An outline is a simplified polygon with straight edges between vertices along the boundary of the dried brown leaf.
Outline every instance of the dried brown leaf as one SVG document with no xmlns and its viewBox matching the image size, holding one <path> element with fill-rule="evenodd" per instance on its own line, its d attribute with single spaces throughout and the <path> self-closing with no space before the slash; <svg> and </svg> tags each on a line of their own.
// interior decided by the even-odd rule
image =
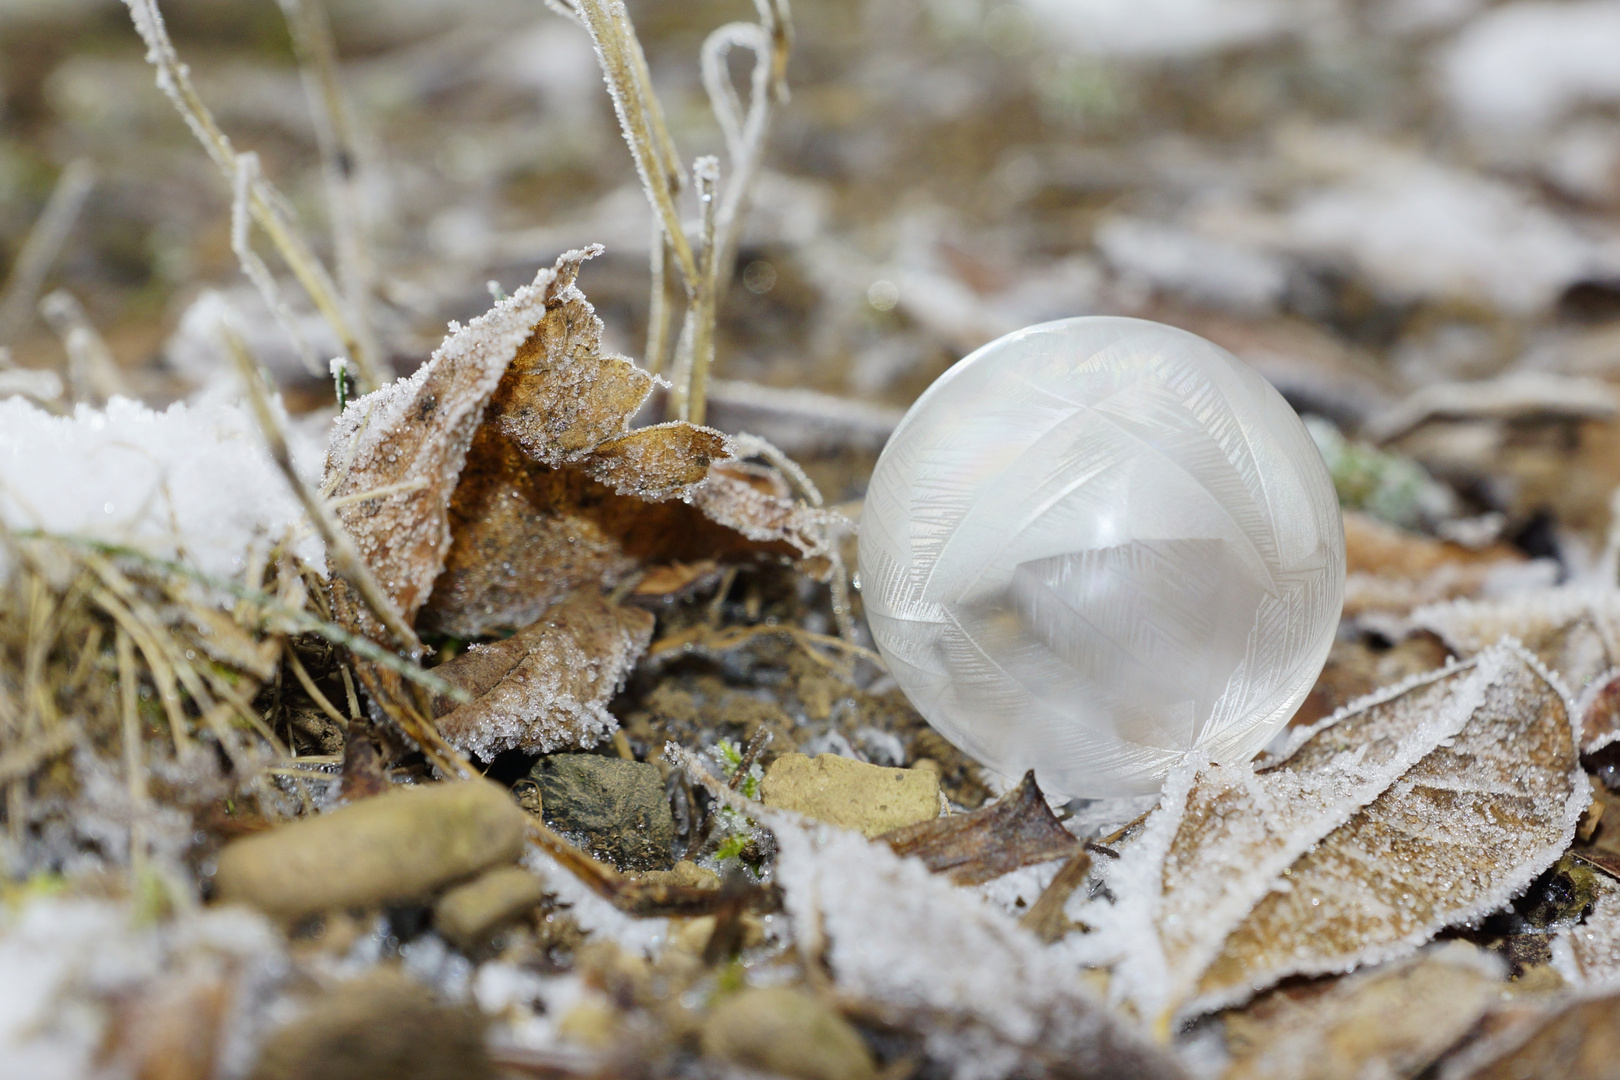
<svg viewBox="0 0 1620 1080">
<path fill-rule="evenodd" d="M 509 639 L 476 647 L 433 670 L 476 696 L 474 701 L 447 710 L 435 723 L 447 743 L 487 761 L 502 750 L 519 748 L 531 753 L 548 752 L 565 747 L 594 745 L 618 727 L 606 706 L 650 643 L 655 618 L 641 609 L 612 604 L 595 592 L 583 592 L 550 607 L 540 619 Z M 446 710 L 452 703 L 440 699 L 436 709 Z"/>
<path fill-rule="evenodd" d="M 675 562 L 671 564 L 651 567 L 637 582 L 633 595 L 640 597 L 662 597 L 683 594 L 699 589 L 716 579 L 720 572 L 717 563 L 710 558 L 691 563 Z"/>
<path fill-rule="evenodd" d="M 1584 748 L 1588 754 L 1620 737 L 1620 688 L 1614 688 L 1615 669 L 1620 663 L 1620 592 L 1586 586 L 1567 586 L 1533 591 L 1505 599 L 1490 601 L 1457 601 L 1420 608 L 1411 615 L 1412 625 L 1435 633 L 1460 656 L 1473 655 L 1506 634 L 1518 639 L 1561 677 L 1576 695 Z"/>
<path fill-rule="evenodd" d="M 1119 859 L 1102 867 L 1117 904 L 1085 913 L 1085 920 L 1126 942 L 1117 973 L 1145 1013 L 1163 1018 L 1233 1005 L 1287 976 L 1343 971 L 1407 954 L 1445 926 L 1481 917 L 1520 891 L 1566 849 L 1590 794 L 1577 757 L 1571 703 L 1552 674 L 1516 642 L 1505 641 L 1464 662 L 1376 694 L 1297 736 L 1294 750 L 1260 770 L 1212 766 L 1173 773 L 1157 811 Z"/>
<path fill-rule="evenodd" d="M 1446 1080 L 1542 1080 L 1612 1080 L 1620 1071 L 1620 995 L 1609 994 L 1595 997 L 1577 996 L 1558 1008 L 1533 1012 L 1523 1007 L 1494 1039 L 1461 1055 L 1439 1074 Z"/>
<path fill-rule="evenodd" d="M 899 855 L 919 857 L 931 871 L 947 874 L 959 886 L 984 883 L 1021 867 L 1069 856 L 1079 844 L 1057 820 L 1037 785 L 1031 769 L 1018 786 L 992 805 L 972 812 L 941 817 L 891 831 L 878 837 Z"/>
<path fill-rule="evenodd" d="M 1342 979 L 1327 988 L 1299 995 L 1278 991 L 1225 1019 L 1228 1049 L 1233 1056 L 1222 1080 L 1356 1080 L 1367 1076 L 1408 1077 L 1419 1074 L 1464 1036 L 1500 994 L 1503 972 L 1501 963 L 1467 943 L 1452 942 L 1409 959 Z"/>
<path fill-rule="evenodd" d="M 627 359 L 601 352 L 601 322 L 574 282 L 581 264 L 601 248 L 568 252 L 527 286 L 464 328 L 458 326 L 417 374 L 360 399 L 344 412 L 330 446 L 326 487 L 362 558 L 407 623 L 465 638 L 527 628 L 565 597 L 614 585 L 648 565 L 707 559 L 788 558 L 813 571 L 828 542 L 828 517 L 793 500 L 777 473 L 720 464 L 734 449 L 721 433 L 682 422 L 629 429 L 656 380 Z M 650 621 L 645 614 L 574 608 L 535 630 L 530 648 L 477 700 L 443 718 L 452 746 L 485 755 L 514 744 L 536 749 L 593 742 L 613 725 L 604 704 L 645 648 Z M 363 663 L 356 668 L 378 706 L 418 740 L 435 741 L 421 714 L 432 710 L 394 674 Z M 340 622 L 376 640 L 388 640 L 372 612 L 336 580 L 333 609 Z M 735 495 L 739 476 L 758 473 L 747 500 Z"/>
<path fill-rule="evenodd" d="M 452 325 L 452 333 L 416 373 L 352 402 L 339 419 L 328 450 L 326 493 L 338 502 L 335 512 L 373 573 L 409 623 L 428 597 L 451 540 L 448 510 L 453 491 L 490 400 L 514 356 L 546 312 L 554 290 L 565 280 L 570 284 L 580 262 L 596 250 L 564 254 L 554 269 L 541 271 L 534 282 L 465 327 Z M 344 584 L 333 581 L 334 611 L 339 621 L 377 640 L 386 640 L 381 626 Z"/>
<path fill-rule="evenodd" d="M 720 463 L 734 452 L 720 432 L 677 421 L 631 431 L 630 423 L 654 386 L 654 378 L 627 359 L 601 352 L 601 323 L 575 282 L 581 263 L 601 248 L 568 252 L 527 286 L 451 335 L 417 374 L 355 401 L 341 418 L 328 455 L 328 488 L 365 561 L 405 617 L 426 628 L 469 638 L 526 626 L 555 601 L 581 587 L 613 585 L 644 565 L 711 558 L 787 557 L 809 566 L 826 551 L 828 516 L 798 503 L 773 470 Z M 369 614 L 338 584 L 339 620 L 381 639 Z"/>
<path fill-rule="evenodd" d="M 1505 572 L 1522 572 L 1525 556 L 1501 543 L 1479 550 L 1401 530 L 1364 514 L 1348 511 L 1344 515 L 1347 569 L 1344 615 L 1355 616 L 1370 612 L 1404 613 L 1424 604 L 1477 595 L 1495 576 Z"/>
<path fill-rule="evenodd" d="M 787 544 L 755 541 L 677 498 L 656 502 L 616 491 L 577 464 L 552 467 L 529 459 L 518 445 L 487 426 L 477 434 L 469 463 L 449 509 L 454 538 L 432 597 L 418 621 L 422 627 L 469 638 L 529 624 L 553 603 L 572 591 L 616 585 L 644 566 L 705 560 L 743 561 L 764 555 L 796 559 L 799 550 Z"/>
</svg>

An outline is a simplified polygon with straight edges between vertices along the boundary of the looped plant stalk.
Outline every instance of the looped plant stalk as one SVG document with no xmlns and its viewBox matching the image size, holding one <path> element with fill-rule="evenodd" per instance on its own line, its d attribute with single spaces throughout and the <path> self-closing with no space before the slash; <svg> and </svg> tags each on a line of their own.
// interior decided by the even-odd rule
<svg viewBox="0 0 1620 1080">
<path fill-rule="evenodd" d="M 710 157 L 693 164 L 700 212 L 698 244 L 694 247 L 675 201 L 685 184 L 685 174 L 651 83 L 646 59 L 622 0 L 547 0 L 548 6 L 579 21 L 591 36 L 620 124 L 655 216 L 650 255 L 651 290 L 646 368 L 657 373 L 664 365 L 669 318 L 665 279 L 667 256 L 672 254 L 687 297 L 686 315 L 677 345 L 667 409 L 669 417 L 703 423 L 718 299 L 730 283 L 740 219 L 766 143 L 772 105 L 787 100 L 785 73 L 793 35 L 787 0 L 755 0 L 760 23 L 730 23 L 711 33 L 701 52 L 703 81 L 726 141 L 731 173 L 721 191 L 718 161 Z M 746 110 L 725 72 L 725 58 L 733 47 L 749 48 L 756 58 Z"/>
</svg>

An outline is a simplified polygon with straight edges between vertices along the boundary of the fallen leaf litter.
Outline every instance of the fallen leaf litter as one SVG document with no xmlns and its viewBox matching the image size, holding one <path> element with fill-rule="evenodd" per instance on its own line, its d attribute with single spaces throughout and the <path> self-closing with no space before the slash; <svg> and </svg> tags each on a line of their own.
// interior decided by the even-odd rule
<svg viewBox="0 0 1620 1080">
<path fill-rule="evenodd" d="M 1517 479 L 1548 474 L 1536 426 L 1612 425 L 1613 394 L 1591 380 L 1548 374 L 1418 389 L 1367 421 L 1353 455 L 1384 487 L 1347 491 L 1351 580 L 1340 641 L 1292 737 L 1250 768 L 1187 760 L 1155 804 L 1050 800 L 1035 779 L 991 776 L 925 726 L 875 662 L 844 590 L 849 527 L 797 464 L 763 441 L 700 423 L 745 414 L 809 448 L 875 449 L 896 417 L 866 404 L 706 379 L 716 302 L 746 185 L 710 192 L 711 217 L 690 234 L 663 212 L 682 186 L 708 191 L 713 164 L 680 165 L 625 9 L 614 0 L 564 5 L 589 26 L 661 219 L 655 266 L 688 290 L 685 324 L 659 377 L 602 347 L 606 329 L 579 284 L 601 248 L 574 249 L 446 339 L 413 376 L 388 382 L 357 323 L 334 327 L 352 360 L 320 475 L 307 431 L 269 398 L 258 424 L 350 536 L 381 600 L 351 578 L 284 491 L 250 409 L 194 402 L 159 413 L 125 400 L 67 418 L 8 399 L 0 444 L 32 453 L 5 491 L 49 506 L 43 517 L 0 502 L 0 761 L 7 875 L 0 887 L 0 1055 L 32 1075 L 117 1074 L 195 1077 L 720 1075 L 728 1067 L 798 1077 L 1491 1077 L 1608 1074 L 1620 958 L 1620 709 L 1614 563 L 1540 559 L 1489 521 L 1457 518 L 1477 478 L 1434 449 L 1498 436 Z M 726 169 L 752 176 L 791 40 L 783 2 L 723 40 L 757 58 L 752 99 L 732 102 Z M 312 295 L 333 287 L 252 158 L 219 139 L 210 150 L 237 186 L 239 219 L 257 221 Z M 869 304 L 976 345 L 994 320 L 964 301 L 951 323 L 909 276 Z M 147 0 L 131 3 L 170 91 L 206 139 L 212 124 Z M 64 295 L 52 302 L 81 385 L 112 387 L 84 310 Z M 85 503 L 64 516 L 51 488 L 83 486 Z M 1257 338 L 1307 348 L 1311 334 L 1272 327 Z M 662 399 L 679 419 L 643 423 Z M 82 450 L 104 473 L 72 472 Z"/>
</svg>

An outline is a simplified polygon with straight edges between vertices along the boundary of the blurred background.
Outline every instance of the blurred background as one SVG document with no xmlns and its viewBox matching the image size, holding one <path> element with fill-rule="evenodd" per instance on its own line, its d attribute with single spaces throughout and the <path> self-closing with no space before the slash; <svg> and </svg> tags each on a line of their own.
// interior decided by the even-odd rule
<svg viewBox="0 0 1620 1080">
<path fill-rule="evenodd" d="M 1580 575 L 1599 559 L 1620 469 L 1613 382 L 1620 377 L 1620 1 L 1588 0 L 795 0 L 790 102 L 779 111 L 722 310 L 716 373 L 723 379 L 860 400 L 859 423 L 776 431 L 836 500 L 858 497 L 888 421 L 955 360 L 995 336 L 1037 321 L 1089 313 L 1136 314 L 1200 332 L 1259 367 L 1312 422 L 1346 501 L 1387 522 L 1472 548 L 1506 544 Z M 374 274 L 373 324 L 394 371 L 409 372 L 433 350 L 450 319 L 469 319 L 573 245 L 607 244 L 580 282 L 606 322 L 609 347 L 639 358 L 646 336 L 650 216 L 583 29 L 537 0 L 331 0 L 330 17 L 355 126 L 358 211 Z M 231 253 L 228 186 L 157 88 L 124 6 L 114 0 L 0 0 L 0 333 L 11 383 L 61 408 L 120 389 L 158 404 L 209 391 L 230 367 L 208 327 L 221 299 L 235 308 L 294 411 L 330 415 L 331 384 L 309 375 Z M 176 47 L 238 150 L 256 150 L 319 250 L 330 250 L 317 137 L 285 21 L 274 0 L 163 0 Z M 754 16 L 748 0 L 629 0 L 682 157 L 724 149 L 699 78 L 698 50 L 716 25 Z M 73 334 L 99 336 L 112 362 L 96 379 L 68 379 Z M 295 286 L 283 289 L 318 353 L 337 349 Z M 55 233 L 15 265 L 51 204 Z M 786 410 L 837 421 L 837 405 L 808 399 Z M 717 393 L 716 423 L 745 390 Z"/>
</svg>

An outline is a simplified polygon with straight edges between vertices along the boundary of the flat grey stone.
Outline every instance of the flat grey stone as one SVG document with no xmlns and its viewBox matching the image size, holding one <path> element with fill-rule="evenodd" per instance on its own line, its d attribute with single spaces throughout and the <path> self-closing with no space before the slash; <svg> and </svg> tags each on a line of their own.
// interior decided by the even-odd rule
<svg viewBox="0 0 1620 1080">
<path fill-rule="evenodd" d="M 589 754 L 556 754 L 541 758 L 530 773 L 541 792 L 543 820 L 595 856 L 623 870 L 655 870 L 671 868 L 675 827 L 660 770 L 651 764 Z"/>
</svg>

